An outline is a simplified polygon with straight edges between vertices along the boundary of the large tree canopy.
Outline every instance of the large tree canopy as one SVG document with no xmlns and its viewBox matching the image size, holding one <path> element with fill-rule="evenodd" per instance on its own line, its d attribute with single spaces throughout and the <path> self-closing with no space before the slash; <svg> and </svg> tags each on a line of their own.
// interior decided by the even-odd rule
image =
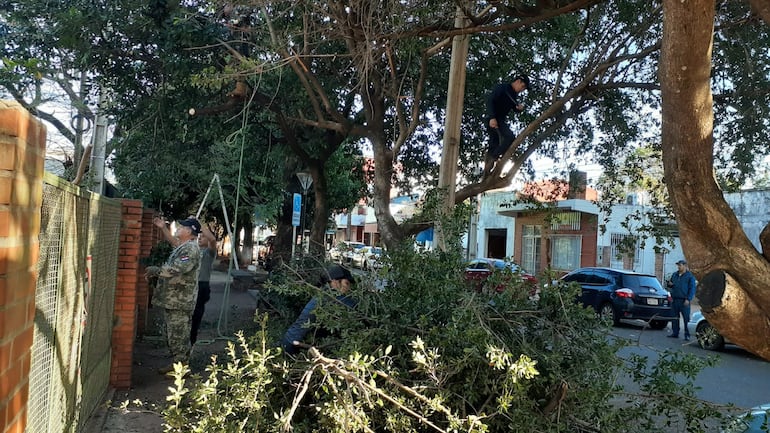
<svg viewBox="0 0 770 433">
<path fill-rule="evenodd" d="M 664 14 L 662 2 L 567 0 L 547 2 L 466 2 L 461 8 L 470 26 L 455 29 L 456 2 L 366 1 L 149 2 L 121 0 L 103 6 L 76 2 L 55 5 L 33 1 L 8 5 L 2 24 L 4 55 L 3 87 L 19 98 L 33 101 L 43 79 L 69 84 L 81 70 L 98 77 L 115 92 L 113 105 L 118 121 L 116 168 L 127 188 L 177 209 L 201 192 L 213 166 L 245 181 L 239 191 L 231 184 L 230 196 L 241 196 L 250 207 L 262 206 L 279 216 L 287 192 L 297 191 L 295 171 L 309 170 L 314 180 L 313 239 L 319 243 L 331 208 L 352 205 L 351 196 L 335 203 L 330 194 L 339 184 L 326 177 L 344 164 L 337 157 L 339 148 L 366 147 L 373 151 L 374 172 L 371 196 L 383 241 L 392 246 L 436 217 L 430 214 L 399 225 L 390 213 L 389 202 L 394 188 L 434 189 L 443 126 L 452 35 L 471 34 L 456 202 L 508 184 L 521 172 L 531 174 L 530 160 L 535 154 L 569 162 L 584 154 L 620 173 L 615 166 L 640 145 L 662 146 L 666 179 L 685 249 L 700 274 L 721 269 L 729 274 L 726 285 L 747 296 L 734 311 L 768 312 L 765 283 L 748 277 L 767 274 L 765 258 L 740 237 L 736 219 L 721 200 L 721 188 L 738 188 L 753 175 L 758 159 L 766 157 L 770 114 L 768 52 L 767 4 L 759 0 L 718 2 L 712 15 Z M 491 176 L 479 178 L 486 138 L 482 122 L 485 97 L 493 85 L 521 72 L 528 73 L 534 85 L 525 97 L 526 111 L 514 120 L 519 135 Z M 732 338 L 731 322 L 715 310 L 713 320 Z M 668 98 L 663 110 L 664 134 L 660 144 L 661 95 Z M 356 166 L 349 150 L 338 156 Z M 242 159 L 238 143 L 249 143 Z M 189 160 L 202 162 L 188 171 Z M 660 35 L 663 30 L 669 39 L 664 46 Z M 363 178 L 351 168 L 347 173 Z"/>
<path fill-rule="evenodd" d="M 454 29 L 454 3 L 384 3 L 358 2 L 335 4 L 266 2 L 245 11 L 251 18 L 244 32 L 255 48 L 248 58 L 240 58 L 239 71 L 251 77 L 264 77 L 266 60 L 290 66 L 300 88 L 291 91 L 304 97 L 291 111 L 283 109 L 284 120 L 309 128 L 320 128 L 367 143 L 373 150 L 375 175 L 372 201 L 384 242 L 391 245 L 424 226 L 395 223 L 388 206 L 392 191 L 404 179 L 424 189 L 435 186 L 436 160 L 443 123 L 451 35 L 473 33 L 467 67 L 466 110 L 463 123 L 458 202 L 484 191 L 508 185 L 534 154 L 563 158 L 588 153 L 608 165 L 616 164 L 618 151 L 658 135 L 660 98 L 657 71 L 662 21 L 662 8 L 636 2 L 574 2 L 556 2 L 547 7 L 527 8 L 515 3 L 470 4 L 465 10 L 472 24 L 467 28 Z M 730 145 L 722 149 L 719 175 L 724 185 L 739 185 L 754 170 L 753 159 L 768 152 L 763 146 L 746 153 L 747 146 L 767 140 L 767 107 L 756 109 L 747 93 L 767 98 L 766 78 L 755 67 L 736 60 L 738 53 L 759 52 L 766 34 L 745 3 L 728 2 L 720 11 L 719 74 L 715 74 L 722 110 L 717 130 Z M 528 72 L 535 84 L 527 97 L 527 112 L 520 116 L 518 137 L 504 157 L 511 165 L 499 164 L 492 176 L 480 180 L 478 173 L 484 150 L 485 133 L 481 125 L 485 95 L 495 83 L 509 79 L 516 72 Z M 431 214 L 421 217 L 422 222 L 433 220 Z M 254 63 L 261 65 L 254 75 Z"/>
<path fill-rule="evenodd" d="M 262 1 L 245 4 L 196 1 L 144 3 L 124 0 L 102 9 L 73 3 L 58 8 L 30 2 L 13 6 L 7 34 L 26 43 L 13 45 L 18 83 L 35 81 L 23 62 L 51 45 L 66 52 L 72 64 L 97 75 L 116 92 L 115 113 L 119 114 L 119 137 L 144 137 L 153 141 L 159 153 L 179 147 L 181 136 L 199 142 L 187 149 L 222 140 L 239 130 L 239 115 L 257 136 L 295 156 L 284 179 L 305 168 L 314 175 L 315 206 L 314 239 L 320 240 L 328 214 L 324 175 L 331 153 L 348 141 L 370 146 L 374 155 L 373 202 L 384 242 L 392 245 L 424 224 L 396 224 L 388 207 L 393 188 L 429 189 L 435 185 L 446 100 L 447 76 L 452 35 L 471 34 L 456 202 L 485 191 L 507 185 L 523 170 L 530 174 L 529 159 L 534 155 L 547 155 L 563 161 L 584 153 L 611 167 L 621 149 L 656 135 L 660 100 L 656 75 L 662 17 L 660 5 L 634 2 L 562 1 L 529 5 L 524 2 L 471 2 L 463 9 L 471 25 L 455 29 L 455 2 L 361 2 L 335 3 Z M 715 48 L 716 131 L 726 144 L 717 155 L 721 184 L 736 187 L 754 170 L 753 158 L 764 155 L 768 149 L 752 145 L 767 140 L 768 104 L 754 104 L 754 95 L 767 99 L 765 33 L 744 2 L 721 2 Z M 485 98 L 492 86 L 520 72 L 529 73 L 534 84 L 526 98 L 526 110 L 515 123 L 520 133 L 505 158 L 511 165 L 499 164 L 491 177 L 478 178 L 486 140 L 482 122 Z M 119 139 L 116 167 L 148 167 L 137 160 L 148 141 Z M 128 183 L 167 185 L 174 170 L 163 170 L 155 181 L 123 178 Z M 31 34 L 50 34 L 47 44 L 32 41 Z M 256 183 L 256 190 L 275 190 Z M 742 61 L 749 52 L 753 62 Z M 49 62 L 64 55 L 52 54 Z"/>
</svg>

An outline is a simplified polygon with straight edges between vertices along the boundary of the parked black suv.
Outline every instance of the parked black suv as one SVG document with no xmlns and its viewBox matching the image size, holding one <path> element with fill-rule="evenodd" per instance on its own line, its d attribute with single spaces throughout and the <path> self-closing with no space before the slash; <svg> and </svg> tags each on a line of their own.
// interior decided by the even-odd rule
<svg viewBox="0 0 770 433">
<path fill-rule="evenodd" d="M 608 268 L 587 267 L 574 270 L 563 277 L 562 281 L 567 283 L 574 282 L 579 283 L 582 289 L 580 300 L 585 307 L 592 306 L 601 317 L 610 318 L 616 326 L 621 319 L 639 319 L 649 321 L 650 326 L 654 329 L 662 329 L 674 318 L 671 307 L 671 297 L 669 292 L 663 288 L 655 276 Z"/>
</svg>

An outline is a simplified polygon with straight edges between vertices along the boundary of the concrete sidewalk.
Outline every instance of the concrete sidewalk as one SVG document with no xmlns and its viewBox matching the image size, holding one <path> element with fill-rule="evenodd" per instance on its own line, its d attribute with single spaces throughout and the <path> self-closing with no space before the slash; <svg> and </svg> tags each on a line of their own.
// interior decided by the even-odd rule
<svg viewBox="0 0 770 433">
<path fill-rule="evenodd" d="M 157 308 L 150 308 L 148 312 L 147 332 L 135 342 L 131 390 L 110 390 L 103 405 L 90 419 L 84 431 L 88 433 L 163 433 L 163 421 L 160 413 L 165 405 L 169 387 L 173 384 L 173 379 L 157 373 L 158 368 L 168 364 L 170 356 L 163 338 L 160 334 L 161 317 Z M 226 272 L 213 271 L 211 277 L 211 298 L 206 307 L 197 342 L 192 351 L 190 366 L 194 373 L 202 373 L 210 361 L 211 355 L 224 355 L 227 342 L 233 339 L 236 330 L 242 329 L 253 332 L 256 328 L 253 318 L 256 310 L 256 299 L 250 291 L 233 289 L 232 280 Z"/>
</svg>

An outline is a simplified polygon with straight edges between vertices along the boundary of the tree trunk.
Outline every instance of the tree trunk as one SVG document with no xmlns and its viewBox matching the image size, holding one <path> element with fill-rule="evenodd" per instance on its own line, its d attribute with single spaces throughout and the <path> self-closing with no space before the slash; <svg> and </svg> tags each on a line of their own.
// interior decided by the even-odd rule
<svg viewBox="0 0 770 433">
<path fill-rule="evenodd" d="M 393 175 L 393 155 L 386 143 L 385 139 L 380 138 L 376 139 L 372 139 L 372 145 L 375 150 L 374 155 L 375 162 L 374 167 L 375 174 L 374 179 L 373 205 L 374 209 L 381 241 L 386 248 L 393 251 L 400 245 L 404 238 L 404 233 L 399 225 L 393 217 L 390 208 L 390 203 L 391 183 Z"/>
<path fill-rule="evenodd" d="M 769 320 L 767 313 L 770 309 L 770 265 L 754 247 L 743 231 L 737 218 L 724 199 L 713 173 L 713 102 L 710 87 L 711 53 L 715 8 L 712 0 L 699 0 L 683 3 L 678 0 L 664 0 L 664 25 L 659 75 L 662 95 L 662 144 L 665 180 L 679 228 L 682 247 L 695 274 L 703 280 L 698 289 L 698 298 L 704 300 L 702 307 L 707 318 L 723 335 L 752 352 L 770 360 L 770 343 L 762 329 L 750 328 L 754 324 Z M 714 284 L 712 272 L 727 275 L 725 284 Z"/>
<path fill-rule="evenodd" d="M 708 321 L 716 326 L 721 334 L 728 337 L 731 341 L 745 348 L 766 359 L 770 359 L 770 348 L 764 341 L 770 333 L 770 321 L 766 315 L 733 277 L 721 270 L 716 270 L 705 275 L 701 280 L 699 286 L 700 290 L 699 299 L 702 311 L 707 314 Z"/>
<path fill-rule="evenodd" d="M 293 203 L 291 195 L 287 195 L 284 200 L 281 211 L 277 217 L 275 236 L 273 244 L 273 250 L 269 257 L 266 257 L 266 270 L 270 271 L 279 267 L 284 263 L 291 263 L 291 252 L 292 244 L 295 240 L 293 237 L 293 228 L 291 222 Z"/>
<path fill-rule="evenodd" d="M 309 247 L 309 255 L 323 259 L 325 255 L 325 235 L 329 214 L 327 197 L 328 195 L 328 183 L 323 168 L 316 163 L 308 167 L 314 181 L 312 187 L 314 191 L 314 198 L 313 215 L 311 227 Z"/>
<path fill-rule="evenodd" d="M 244 214 L 239 219 L 239 223 L 244 232 L 244 237 L 242 247 L 240 251 L 240 264 L 247 265 L 252 264 L 254 251 L 254 225 L 250 214 Z"/>
</svg>

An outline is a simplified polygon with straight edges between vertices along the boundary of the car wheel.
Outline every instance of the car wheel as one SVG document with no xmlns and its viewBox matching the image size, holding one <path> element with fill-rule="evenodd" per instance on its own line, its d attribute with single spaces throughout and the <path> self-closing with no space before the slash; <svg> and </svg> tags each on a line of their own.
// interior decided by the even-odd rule
<svg viewBox="0 0 770 433">
<path fill-rule="evenodd" d="M 660 330 L 664 329 L 667 325 L 669 321 L 663 320 L 651 320 L 649 325 L 652 329 L 656 330 Z"/>
<path fill-rule="evenodd" d="M 612 325 L 619 325 L 619 319 L 611 303 L 607 302 L 607 303 L 602 304 L 599 310 L 599 315 L 600 319 L 608 323 L 612 323 Z"/>
<path fill-rule="evenodd" d="M 704 320 L 699 323 L 696 328 L 696 338 L 701 348 L 708 350 L 721 350 L 724 346 L 724 339 L 713 326 Z"/>
</svg>

